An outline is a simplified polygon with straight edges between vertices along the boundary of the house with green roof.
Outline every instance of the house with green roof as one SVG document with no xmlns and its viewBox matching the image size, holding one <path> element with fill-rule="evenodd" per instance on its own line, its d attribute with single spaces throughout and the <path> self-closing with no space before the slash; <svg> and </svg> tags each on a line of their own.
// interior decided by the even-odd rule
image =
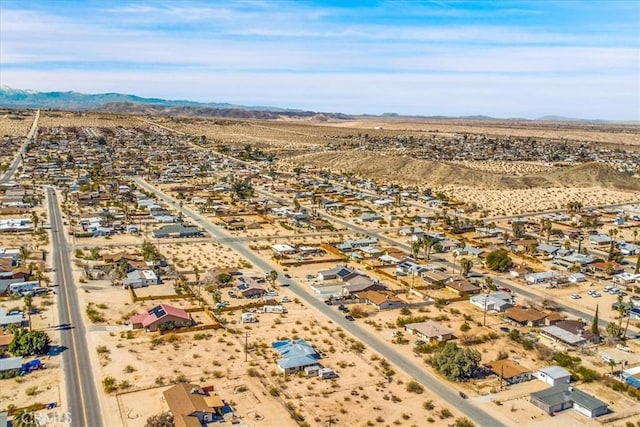
<svg viewBox="0 0 640 427">
<path fill-rule="evenodd" d="M 608 405 L 604 402 L 591 395 L 580 390 L 569 384 L 559 384 L 550 388 L 532 393 L 530 396 L 531 403 L 550 414 L 554 414 L 567 409 L 572 408 L 583 415 L 592 418 L 608 413 Z"/>
</svg>

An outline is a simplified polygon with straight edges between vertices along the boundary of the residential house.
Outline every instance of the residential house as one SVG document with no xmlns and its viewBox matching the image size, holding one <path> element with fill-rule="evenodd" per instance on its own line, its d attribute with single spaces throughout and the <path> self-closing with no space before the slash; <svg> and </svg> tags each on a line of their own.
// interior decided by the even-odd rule
<svg viewBox="0 0 640 427">
<path fill-rule="evenodd" d="M 164 398 L 174 418 L 174 423 L 175 427 L 203 427 L 212 422 L 222 420 L 225 412 L 226 405 L 219 395 L 212 393 L 196 384 L 184 383 L 180 383 L 163 392 Z"/>
<path fill-rule="evenodd" d="M 616 262 L 612 261 L 604 261 L 600 262 L 596 262 L 591 265 L 592 270 L 599 273 L 605 273 L 614 275 L 616 274 L 620 274 L 624 272 L 624 267 L 620 264 Z"/>
<path fill-rule="evenodd" d="M 198 237 L 202 237 L 203 233 L 197 227 L 191 226 L 186 226 L 181 223 L 176 223 L 178 224 L 173 224 L 164 226 L 159 229 L 152 231 L 152 238 L 179 238 Z"/>
<path fill-rule="evenodd" d="M 571 382 L 571 374 L 565 369 L 561 367 L 557 366 L 547 366 L 549 367 L 539 368 L 535 375 L 538 379 L 549 385 L 554 386 L 561 384 L 567 384 Z"/>
<path fill-rule="evenodd" d="M 570 347 L 576 347 L 591 344 L 598 344 L 600 341 L 600 336 L 587 330 L 582 322 L 575 320 L 563 320 L 552 325 L 544 327 L 540 329 L 540 335 L 554 342 L 560 342 Z"/>
<path fill-rule="evenodd" d="M 608 405 L 604 402 L 568 384 L 559 384 L 550 388 L 541 391 L 535 392 L 530 395 L 531 403 L 543 410 L 549 414 L 553 414 L 571 408 L 584 415 L 590 418 L 595 418 L 608 412 Z"/>
<path fill-rule="evenodd" d="M 250 277 L 239 276 L 237 280 L 236 288 L 239 292 L 244 298 L 258 298 L 264 296 L 267 292 L 264 286 L 255 279 Z"/>
<path fill-rule="evenodd" d="M 551 270 L 535 273 L 529 273 L 524 276 L 525 281 L 529 284 L 534 284 L 547 283 L 557 279 L 559 275 L 556 271 Z"/>
<path fill-rule="evenodd" d="M 132 288 L 134 289 L 151 285 L 156 285 L 160 283 L 160 280 L 154 271 L 150 270 L 135 270 L 127 273 L 127 277 L 123 279 L 123 288 Z"/>
<path fill-rule="evenodd" d="M 3 351 L 7 351 L 9 345 L 13 340 L 14 335 L 12 334 L 4 334 L 0 333 L 0 355 Z"/>
<path fill-rule="evenodd" d="M 278 362 L 278 367 L 283 373 L 287 374 L 303 370 L 307 367 L 317 365 L 321 355 L 313 348 L 314 347 L 302 339 L 294 340 L 277 341 L 272 343 L 272 347 L 283 357 Z"/>
<path fill-rule="evenodd" d="M 444 285 L 447 280 L 448 280 L 450 276 L 440 271 L 433 270 L 423 273 L 422 277 L 425 284 L 432 286 L 439 286 Z"/>
<path fill-rule="evenodd" d="M 496 292 L 489 294 L 480 294 L 472 296 L 469 301 L 473 305 L 483 310 L 489 311 L 504 312 L 505 310 L 514 306 L 515 302 L 512 294 L 507 292 Z"/>
<path fill-rule="evenodd" d="M 339 266 L 329 270 L 325 270 L 318 272 L 318 279 L 322 280 L 326 280 L 341 279 L 355 272 L 354 270 L 345 266 Z"/>
<path fill-rule="evenodd" d="M 531 380 L 533 375 L 531 371 L 514 361 L 507 359 L 502 359 L 493 361 L 485 365 L 490 371 L 511 385 Z"/>
<path fill-rule="evenodd" d="M 3 329 L 12 324 L 17 325 L 21 325 L 23 321 L 23 314 L 20 312 L 16 314 L 8 314 L 6 308 L 0 308 L 0 329 Z"/>
<path fill-rule="evenodd" d="M 543 325 L 545 319 L 547 314 L 532 308 L 525 308 L 521 306 L 517 306 L 505 310 L 504 318 L 511 324 L 519 326 L 527 326 L 534 327 Z"/>
<path fill-rule="evenodd" d="M 352 276 L 344 279 L 344 289 L 343 294 L 348 295 L 353 295 L 360 292 L 369 291 L 386 291 L 386 286 L 380 282 L 376 280 L 371 279 L 370 277 L 358 274 L 355 274 Z"/>
<path fill-rule="evenodd" d="M 155 331 L 166 327 L 171 328 L 188 326 L 193 322 L 190 316 L 185 310 L 165 304 L 160 304 L 143 313 L 132 316 L 129 320 L 134 329 L 144 328 L 150 331 Z"/>
<path fill-rule="evenodd" d="M 449 290 L 454 292 L 460 296 L 467 296 L 477 294 L 480 292 L 481 288 L 478 286 L 470 282 L 466 279 L 461 277 L 453 277 L 445 282 L 445 287 Z"/>
<path fill-rule="evenodd" d="M 403 307 L 406 303 L 399 298 L 388 292 L 371 291 L 357 292 L 356 295 L 357 297 L 365 301 L 365 304 L 377 306 L 375 307 L 379 310 L 395 309 Z"/>
<path fill-rule="evenodd" d="M 610 236 L 605 234 L 597 234 L 593 235 L 589 235 L 589 241 L 592 245 L 599 246 L 603 246 L 608 245 L 610 244 L 612 240 Z"/>
<path fill-rule="evenodd" d="M 455 337 L 452 330 L 434 321 L 429 320 L 417 323 L 412 323 L 405 325 L 405 331 L 418 336 L 428 342 L 435 343 L 440 343 L 455 339 Z"/>
</svg>

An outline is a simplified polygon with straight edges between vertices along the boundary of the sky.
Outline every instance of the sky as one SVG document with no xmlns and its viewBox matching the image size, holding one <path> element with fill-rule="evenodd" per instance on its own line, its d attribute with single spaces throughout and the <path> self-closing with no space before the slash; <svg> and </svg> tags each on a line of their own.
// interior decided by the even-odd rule
<svg viewBox="0 0 640 427">
<path fill-rule="evenodd" d="M 92 93 L 117 92 L 149 97 L 280 107 L 352 114 L 384 114 L 515 117 L 534 118 L 550 115 L 590 119 L 640 120 L 640 2 L 617 0 L 451 1 L 247 0 L 203 1 L 144 1 L 0 0 L 0 84 L 19 89 Z"/>
</svg>

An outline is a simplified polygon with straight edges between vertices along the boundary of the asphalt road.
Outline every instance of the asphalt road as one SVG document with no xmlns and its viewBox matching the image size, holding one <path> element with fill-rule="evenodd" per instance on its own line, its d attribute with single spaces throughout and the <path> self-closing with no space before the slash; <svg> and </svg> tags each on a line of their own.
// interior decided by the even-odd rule
<svg viewBox="0 0 640 427">
<path fill-rule="evenodd" d="M 395 366 L 405 372 L 423 385 L 433 393 L 449 403 L 478 425 L 497 427 L 504 425 L 496 419 L 468 401 L 461 398 L 458 393 L 444 381 L 429 373 L 422 366 L 422 358 L 419 363 L 399 353 L 387 344 L 381 341 L 373 334 L 362 328 L 355 322 L 346 321 L 341 313 L 304 291 L 297 284 L 288 288 L 308 305 L 313 307 L 342 328 L 363 342 Z M 264 271 L 271 271 L 274 267 L 256 255 L 243 242 L 228 240 L 225 244 L 250 261 L 255 267 Z M 208 222 L 204 217 L 184 206 L 181 211 L 215 237 L 223 240 L 229 237 L 224 231 Z M 135 182 L 144 189 L 153 193 L 159 198 L 175 207 L 179 206 L 175 200 L 151 186 L 141 179 L 136 177 Z M 283 277 L 283 271 L 278 271 L 279 277 Z M 285 280 L 289 283 L 293 280 Z M 281 283 L 285 282 L 280 278 Z"/>
<path fill-rule="evenodd" d="M 66 385 L 66 393 L 72 425 L 98 427 L 102 427 L 102 418 L 100 404 L 95 386 L 93 371 L 91 366 L 85 334 L 85 328 L 83 323 L 75 285 L 72 274 L 72 267 L 69 255 L 71 249 L 65 240 L 62 216 L 55 192 L 52 188 L 47 188 L 47 194 L 53 249 L 52 258 L 56 276 L 58 300 L 58 310 L 61 338 L 61 345 L 67 348 L 62 354 Z"/>
<path fill-rule="evenodd" d="M 26 153 L 26 148 L 28 144 L 35 135 L 37 130 L 40 111 L 41 110 L 37 110 L 32 126 L 20 149 L 18 151 L 14 159 L 9 168 L 5 173 L 0 181 L 0 183 L 5 183 L 9 181 L 13 176 L 22 162 L 22 154 Z"/>
</svg>

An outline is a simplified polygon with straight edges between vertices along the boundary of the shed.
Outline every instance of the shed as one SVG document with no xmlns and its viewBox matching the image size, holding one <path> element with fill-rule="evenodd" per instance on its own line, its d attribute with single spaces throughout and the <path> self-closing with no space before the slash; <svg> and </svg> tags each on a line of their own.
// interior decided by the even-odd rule
<svg viewBox="0 0 640 427">
<path fill-rule="evenodd" d="M 570 383 L 571 379 L 571 375 L 568 371 L 561 367 L 557 366 L 551 366 L 547 367 L 538 369 L 536 375 L 538 379 L 550 385 L 555 386 L 561 384 L 566 384 Z"/>
</svg>

